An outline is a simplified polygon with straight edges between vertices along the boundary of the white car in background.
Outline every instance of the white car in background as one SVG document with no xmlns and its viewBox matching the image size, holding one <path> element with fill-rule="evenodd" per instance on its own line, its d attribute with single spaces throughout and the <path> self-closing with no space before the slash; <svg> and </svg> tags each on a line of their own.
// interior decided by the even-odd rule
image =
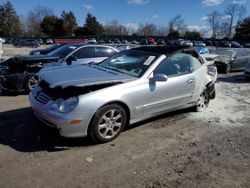
<svg viewBox="0 0 250 188">
<path fill-rule="evenodd" d="M 53 40 L 51 39 L 47 39 L 46 42 L 46 44 L 54 44 Z"/>
</svg>

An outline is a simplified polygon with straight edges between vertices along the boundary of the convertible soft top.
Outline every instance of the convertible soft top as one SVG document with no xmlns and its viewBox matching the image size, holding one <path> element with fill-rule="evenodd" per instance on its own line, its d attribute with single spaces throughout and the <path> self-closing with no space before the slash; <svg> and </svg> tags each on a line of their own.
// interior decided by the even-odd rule
<svg viewBox="0 0 250 188">
<path fill-rule="evenodd" d="M 198 55 L 194 48 L 187 46 L 175 45 L 177 46 L 144 46 L 132 49 L 133 50 L 135 50 L 140 51 L 153 53 L 158 54 L 163 54 L 168 56 L 168 55 L 178 51 L 182 51 L 184 52 L 189 51 L 190 54 L 190 51 L 194 52 L 196 54 L 193 56 L 198 56 Z"/>
</svg>

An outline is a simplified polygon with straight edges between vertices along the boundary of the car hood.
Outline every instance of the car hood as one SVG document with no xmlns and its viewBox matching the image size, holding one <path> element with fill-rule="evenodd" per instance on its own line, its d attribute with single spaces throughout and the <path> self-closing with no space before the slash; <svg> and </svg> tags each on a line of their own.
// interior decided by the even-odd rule
<svg viewBox="0 0 250 188">
<path fill-rule="evenodd" d="M 93 65 L 89 66 L 87 65 L 83 66 L 78 65 L 80 66 L 66 66 L 50 67 L 43 69 L 39 72 L 36 74 L 38 75 L 40 79 L 45 81 L 49 84 L 51 88 L 54 88 L 58 86 L 65 88 L 71 86 L 77 86 L 81 87 L 93 85 L 105 84 L 109 83 L 126 82 L 138 79 L 134 77 L 127 75 L 114 71 Z"/>
</svg>

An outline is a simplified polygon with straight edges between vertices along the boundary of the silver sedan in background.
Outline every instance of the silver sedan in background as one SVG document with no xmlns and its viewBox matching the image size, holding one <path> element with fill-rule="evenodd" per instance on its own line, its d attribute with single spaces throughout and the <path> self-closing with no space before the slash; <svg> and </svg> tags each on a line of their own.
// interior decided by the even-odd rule
<svg viewBox="0 0 250 188">
<path fill-rule="evenodd" d="M 242 48 L 233 49 L 231 48 L 219 48 L 217 49 L 210 49 L 210 53 L 218 55 L 218 56 L 215 61 L 215 64 L 218 70 L 218 72 L 228 73 L 231 71 L 243 71 L 248 63 L 250 62 L 250 53 L 246 50 Z"/>
<path fill-rule="evenodd" d="M 120 134 L 124 127 L 160 114 L 189 107 L 193 107 L 198 111 L 205 109 L 208 105 L 210 100 L 215 98 L 215 89 L 214 85 L 217 75 L 216 68 L 207 67 L 204 61 L 194 49 L 181 46 L 146 46 L 123 51 L 105 60 L 98 64 L 93 64 L 82 66 L 54 67 L 42 69 L 38 74 L 41 80 L 39 84 L 33 89 L 29 96 L 30 103 L 33 109 L 35 115 L 39 120 L 48 125 L 57 128 L 62 136 L 69 137 L 79 137 L 90 136 L 94 141 L 101 142 L 107 142 L 112 140 Z"/>
</svg>

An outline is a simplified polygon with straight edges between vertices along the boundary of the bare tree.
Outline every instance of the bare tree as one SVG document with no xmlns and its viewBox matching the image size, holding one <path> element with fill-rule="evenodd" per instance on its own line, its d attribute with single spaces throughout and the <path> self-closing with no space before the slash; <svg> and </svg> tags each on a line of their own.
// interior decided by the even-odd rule
<svg viewBox="0 0 250 188">
<path fill-rule="evenodd" d="M 186 30 L 185 29 L 184 20 L 183 20 L 181 15 L 178 15 L 176 16 L 169 21 L 168 26 L 168 37 L 169 35 L 172 39 L 172 37 L 177 37 L 175 36 L 179 35 L 179 33 L 185 33 Z"/>
<path fill-rule="evenodd" d="M 107 23 L 104 27 L 106 36 L 107 35 L 116 35 L 117 31 L 117 29 L 115 28 L 117 28 L 119 24 L 118 21 L 114 20 L 114 21 Z"/>
<path fill-rule="evenodd" d="M 247 12 L 247 8 L 245 6 L 237 4 L 229 4 L 226 8 L 225 13 L 229 18 L 228 17 L 229 21 L 229 26 L 227 36 L 229 38 L 231 37 L 233 28 L 234 21 L 238 18 L 238 21 L 243 18 L 243 17 L 246 13 Z"/>
<path fill-rule="evenodd" d="M 50 9 L 46 7 L 37 6 L 33 11 L 29 11 L 27 15 L 27 17 L 25 23 L 25 30 L 27 34 L 28 35 L 34 37 L 38 37 L 42 35 L 43 34 L 41 28 L 40 29 L 40 24 L 45 16 L 51 16 L 53 15 L 53 11 Z"/>
<path fill-rule="evenodd" d="M 247 7 L 242 5 L 239 7 L 238 14 L 238 22 L 244 21 L 243 20 L 245 15 L 246 17 L 247 13 Z"/>
<path fill-rule="evenodd" d="M 167 28 L 163 26 L 160 24 L 159 26 L 158 24 L 157 31 L 157 35 L 162 36 L 166 36 L 167 34 Z"/>
<path fill-rule="evenodd" d="M 220 28 L 221 14 L 217 11 L 212 12 L 211 14 L 207 15 L 207 20 L 211 28 L 212 32 L 212 37 L 216 38 L 217 34 L 218 35 Z"/>
<path fill-rule="evenodd" d="M 178 31 L 178 29 L 182 27 L 184 24 L 184 22 L 181 15 L 178 15 L 176 16 L 170 20 L 168 24 L 169 32 L 170 33 L 174 31 Z"/>
<path fill-rule="evenodd" d="M 128 35 L 128 31 L 126 27 L 118 23 L 119 22 L 115 20 L 109 23 L 104 26 L 106 36 L 107 35 L 119 35 L 121 36 Z"/>
<path fill-rule="evenodd" d="M 142 36 L 152 36 L 157 34 L 157 27 L 153 24 L 145 23 L 147 24 L 141 24 L 139 25 L 138 34 Z"/>
</svg>

